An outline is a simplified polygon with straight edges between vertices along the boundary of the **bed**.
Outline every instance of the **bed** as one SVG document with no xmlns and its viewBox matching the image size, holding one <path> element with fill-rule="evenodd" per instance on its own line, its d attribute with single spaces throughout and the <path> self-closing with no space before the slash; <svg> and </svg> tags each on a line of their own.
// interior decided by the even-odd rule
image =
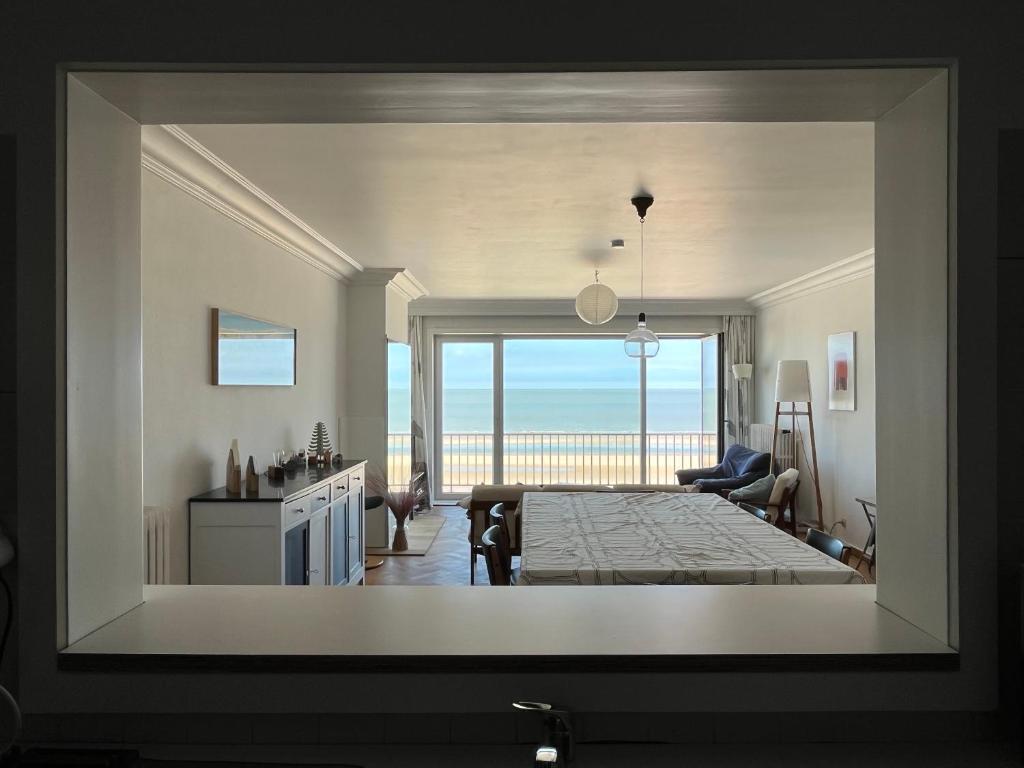
<svg viewBox="0 0 1024 768">
<path fill-rule="evenodd" d="M 520 520 L 522 549 L 518 585 L 720 584 L 862 584 L 862 574 L 748 513 L 716 494 L 552 492 L 527 493 L 523 495 Z"/>
</svg>

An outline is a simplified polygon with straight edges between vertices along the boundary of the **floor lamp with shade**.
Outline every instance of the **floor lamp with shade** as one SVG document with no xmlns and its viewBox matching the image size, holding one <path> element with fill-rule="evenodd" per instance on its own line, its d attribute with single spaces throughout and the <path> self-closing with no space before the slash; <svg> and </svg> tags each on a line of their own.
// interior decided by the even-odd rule
<svg viewBox="0 0 1024 768">
<path fill-rule="evenodd" d="M 775 457 L 779 431 L 780 416 L 791 416 L 794 441 L 797 430 L 797 416 L 807 416 L 811 447 L 812 469 L 815 493 L 818 529 L 823 530 L 823 507 L 820 487 L 816 448 L 808 364 L 807 360 L 783 360 L 778 363 L 775 400 L 776 402 L 771 454 L 771 466 L 774 467 Z M 805 405 L 805 410 L 797 410 L 797 403 Z M 789 404 L 788 411 L 781 408 L 785 402 Z M 795 518 L 792 526 L 795 533 L 797 525 Z"/>
</svg>

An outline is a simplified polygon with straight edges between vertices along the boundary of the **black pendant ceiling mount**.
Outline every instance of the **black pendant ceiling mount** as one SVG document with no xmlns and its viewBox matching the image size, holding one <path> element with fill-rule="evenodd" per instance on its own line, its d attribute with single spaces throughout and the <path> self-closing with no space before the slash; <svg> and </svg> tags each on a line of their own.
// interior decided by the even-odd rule
<svg viewBox="0 0 1024 768">
<path fill-rule="evenodd" d="M 632 204 L 636 209 L 641 220 L 645 218 L 647 211 L 654 202 L 654 198 L 649 194 L 642 192 L 630 199 Z"/>
</svg>

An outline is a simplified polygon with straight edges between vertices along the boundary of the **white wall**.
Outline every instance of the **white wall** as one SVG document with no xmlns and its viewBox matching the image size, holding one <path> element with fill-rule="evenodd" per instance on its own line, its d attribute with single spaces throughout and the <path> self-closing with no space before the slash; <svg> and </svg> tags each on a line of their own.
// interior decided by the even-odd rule
<svg viewBox="0 0 1024 768">
<path fill-rule="evenodd" d="M 900 552 L 901 557 L 879 558 L 878 602 L 944 641 L 949 634 L 949 572 L 947 564 L 950 517 L 947 500 L 956 496 L 947 492 L 956 456 L 949 457 L 948 380 L 955 366 L 948 343 L 949 256 L 947 239 L 948 133 L 947 123 L 948 77 L 944 72 L 876 122 L 876 263 L 878 355 L 878 466 L 887 468 L 878 481 L 880 551 Z M 914 455 L 916 472 L 899 470 L 908 455 Z"/>
<path fill-rule="evenodd" d="M 140 603 L 142 598 L 142 409 L 139 224 L 140 125 L 70 76 L 67 94 L 67 425 L 67 639 L 71 643 Z"/>
<path fill-rule="evenodd" d="M 143 327 L 144 331 L 144 504 L 162 507 L 171 513 L 171 581 L 187 581 L 187 497 L 224 484 L 224 465 L 231 438 L 238 437 L 244 464 L 250 454 L 263 469 L 273 449 L 305 449 L 315 420 L 324 420 L 335 443 L 343 362 L 338 356 L 340 332 L 344 331 L 344 287 L 337 280 L 289 254 L 147 171 L 142 180 Z M 217 387 L 210 384 L 210 307 L 230 309 L 297 328 L 297 384 L 293 387 Z"/>
<path fill-rule="evenodd" d="M 856 547 L 863 547 L 869 528 L 856 496 L 875 496 L 875 391 L 874 342 L 874 293 L 873 274 L 779 303 L 760 310 L 755 321 L 756 387 L 755 421 L 771 424 L 774 418 L 774 394 L 777 362 L 786 359 L 805 359 L 809 362 L 824 518 L 826 530 L 836 521 L 845 519 L 847 525 L 835 528 L 833 533 Z M 828 404 L 827 335 L 845 331 L 856 331 L 856 411 L 829 411 Z M 811 471 L 800 460 L 801 482 L 798 499 L 799 518 L 807 521 L 815 517 L 816 505 Z M 810 445 L 806 419 L 800 418 L 798 422 L 809 458 Z M 782 426 L 790 428 L 790 417 L 782 417 Z"/>
</svg>

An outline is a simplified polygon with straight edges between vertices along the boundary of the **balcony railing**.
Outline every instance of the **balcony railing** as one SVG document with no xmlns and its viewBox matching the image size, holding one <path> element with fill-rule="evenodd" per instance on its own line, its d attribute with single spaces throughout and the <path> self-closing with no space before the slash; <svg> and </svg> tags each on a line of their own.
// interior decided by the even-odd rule
<svg viewBox="0 0 1024 768">
<path fill-rule="evenodd" d="M 563 433 L 531 432 L 505 434 L 502 443 L 502 481 L 506 483 L 543 484 L 555 483 L 584 484 L 641 483 L 641 435 L 637 433 Z M 494 436 L 489 433 L 446 433 L 442 435 L 443 465 L 441 494 L 468 493 L 473 485 L 494 482 Z M 674 473 L 676 469 L 715 465 L 718 459 L 717 434 L 712 432 L 647 433 L 647 483 L 672 484 L 676 482 Z M 388 434 L 388 460 L 389 478 L 408 477 L 410 436 L 406 434 Z"/>
<path fill-rule="evenodd" d="M 412 452 L 412 437 L 410 433 L 389 433 L 387 441 L 387 475 L 389 486 L 393 491 L 403 490 L 411 476 Z"/>
</svg>

